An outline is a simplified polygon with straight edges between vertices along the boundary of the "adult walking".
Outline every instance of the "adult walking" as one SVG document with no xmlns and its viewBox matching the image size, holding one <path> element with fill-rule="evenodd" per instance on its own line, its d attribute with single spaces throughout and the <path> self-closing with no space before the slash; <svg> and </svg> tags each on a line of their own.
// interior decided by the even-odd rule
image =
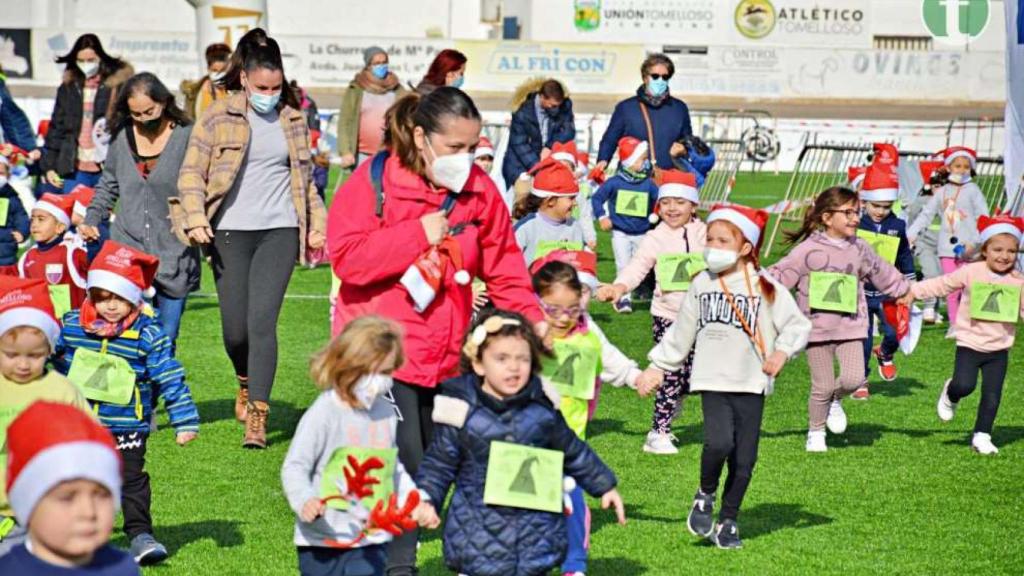
<svg viewBox="0 0 1024 576">
<path fill-rule="evenodd" d="M 514 110 L 509 131 L 509 143 L 502 167 L 506 188 L 511 189 L 521 174 L 527 171 L 548 155 L 554 143 L 574 142 L 576 132 L 572 103 L 560 81 L 553 79 L 530 80 L 520 86 L 512 102 Z"/>
<path fill-rule="evenodd" d="M 99 181 L 110 133 L 106 120 L 111 116 L 120 86 L 134 74 L 132 67 L 125 62 L 106 53 L 98 37 L 91 33 L 80 36 L 67 54 L 57 58 L 56 62 L 65 66 L 62 84 L 58 88 L 54 107 L 46 136 L 41 166 L 48 183 L 68 193 L 79 184 L 93 187 Z"/>
<path fill-rule="evenodd" d="M 686 154 L 686 150 L 680 139 L 693 133 L 688 106 L 684 102 L 670 95 L 669 82 L 675 71 L 674 63 L 664 54 L 656 53 L 648 56 L 642 63 L 641 72 L 643 83 L 637 90 L 636 95 L 618 103 L 601 140 L 598 155 L 598 167 L 604 170 L 615 153 L 619 141 L 622 137 L 629 136 L 648 142 L 652 164 L 662 169 L 673 169 L 672 158 Z"/>
<path fill-rule="evenodd" d="M 79 232 L 86 241 L 100 241 L 100 223 L 109 221 L 112 210 L 116 215 L 110 226 L 110 237 L 119 242 L 158 257 L 160 261 L 154 284 L 155 292 L 153 303 L 159 311 L 164 331 L 175 346 L 188 293 L 198 288 L 200 280 L 200 259 L 198 249 L 180 242 L 171 228 L 169 202 L 178 198 L 178 175 L 183 163 L 192 128 L 187 114 L 177 106 L 174 96 L 154 74 L 143 72 L 132 77 L 124 84 L 111 117 L 114 134 L 100 180 Z"/>
<path fill-rule="evenodd" d="M 363 51 L 364 68 L 356 74 L 345 93 L 340 110 L 338 148 L 342 169 L 353 169 L 379 150 L 383 140 L 385 125 L 385 113 L 401 95 L 407 92 L 394 72 L 390 70 L 388 53 L 378 46 L 370 46 Z"/>
<path fill-rule="evenodd" d="M 328 220 L 329 247 L 333 269 L 342 281 L 333 326 L 335 335 L 353 318 L 374 313 L 396 320 L 403 326 L 406 361 L 394 374 L 393 397 L 400 416 L 397 433 L 399 458 L 411 475 L 416 473 L 432 433 L 431 415 L 436 388 L 442 381 L 457 374 L 462 343 L 472 312 L 471 277 L 479 277 L 487 283 L 489 296 L 497 307 L 524 313 L 544 333 L 545 327 L 520 250 L 516 243 L 506 205 L 489 176 L 473 162 L 473 151 L 480 139 L 481 117 L 472 100 L 460 90 L 445 86 L 425 96 L 410 94 L 399 100 L 389 112 L 384 145 L 387 156 L 364 163 L 338 191 L 347 201 L 333 204 Z M 415 574 L 416 533 L 398 538 L 388 549 L 389 575 Z M 441 274 L 432 281 L 420 282 L 418 261 L 432 253 L 440 263 Z M 375 191 L 374 180 L 379 182 L 381 195 Z M 374 164 L 380 171 L 379 179 L 374 175 Z"/>
<path fill-rule="evenodd" d="M 277 322 L 284 295 L 297 258 L 305 262 L 306 250 L 324 247 L 325 208 L 311 181 L 312 163 L 307 122 L 285 77 L 280 49 L 276 41 L 257 28 L 243 36 L 223 83 L 232 95 L 213 104 L 194 127 L 178 183 L 181 195 L 180 208 L 171 216 L 192 242 L 209 245 L 221 312 L 224 344 L 235 370 L 239 386 L 235 407 L 236 418 L 246 423 L 243 447 L 265 448 L 269 402 L 277 365 Z"/>
<path fill-rule="evenodd" d="M 461 88 L 465 80 L 465 69 L 468 58 L 462 53 L 453 49 L 443 49 L 433 60 L 427 72 L 414 90 L 421 95 L 426 95 L 440 87 L 446 86 Z"/>
</svg>

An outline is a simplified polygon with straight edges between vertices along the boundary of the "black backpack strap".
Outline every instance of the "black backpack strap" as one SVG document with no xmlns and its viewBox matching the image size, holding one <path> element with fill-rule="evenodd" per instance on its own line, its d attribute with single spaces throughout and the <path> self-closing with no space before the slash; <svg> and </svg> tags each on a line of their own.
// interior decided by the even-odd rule
<svg viewBox="0 0 1024 576">
<path fill-rule="evenodd" d="M 382 180 L 386 162 L 389 156 L 389 152 L 386 150 L 378 152 L 374 155 L 371 161 L 370 173 L 371 183 L 375 193 L 376 202 L 375 214 L 380 219 L 383 215 L 384 193 L 382 185 Z"/>
</svg>

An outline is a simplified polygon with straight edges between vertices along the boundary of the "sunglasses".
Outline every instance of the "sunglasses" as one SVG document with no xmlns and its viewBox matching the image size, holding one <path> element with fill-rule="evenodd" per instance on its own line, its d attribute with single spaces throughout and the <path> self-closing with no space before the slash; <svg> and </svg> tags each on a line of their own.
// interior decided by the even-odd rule
<svg viewBox="0 0 1024 576">
<path fill-rule="evenodd" d="M 650 76 L 653 79 L 658 80 L 662 79 L 666 80 L 666 81 L 671 79 L 672 75 L 670 74 L 665 74 L 651 73 Z"/>
<path fill-rule="evenodd" d="M 550 305 L 539 299 L 539 304 L 542 310 L 550 317 L 556 319 L 568 317 L 569 318 L 574 318 L 579 317 L 583 310 L 581 306 L 564 307 L 557 305 Z"/>
</svg>

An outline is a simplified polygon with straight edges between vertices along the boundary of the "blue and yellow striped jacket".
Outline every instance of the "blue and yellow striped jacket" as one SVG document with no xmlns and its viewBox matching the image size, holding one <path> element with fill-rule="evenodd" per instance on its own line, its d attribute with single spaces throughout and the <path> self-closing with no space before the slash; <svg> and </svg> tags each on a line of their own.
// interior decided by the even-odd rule
<svg viewBox="0 0 1024 576">
<path fill-rule="evenodd" d="M 77 348 L 101 352 L 106 342 L 106 353 L 118 356 L 126 360 L 136 374 L 136 392 L 131 403 L 123 406 L 104 402 L 89 401 L 101 423 L 114 433 L 137 432 L 148 432 L 153 406 L 152 386 L 157 386 L 169 415 L 171 424 L 178 433 L 199 430 L 199 415 L 187 384 L 183 367 L 173 356 L 170 341 L 164 333 L 157 320 L 145 313 L 141 314 L 132 326 L 115 339 L 104 339 L 87 333 L 81 326 L 79 311 L 72 311 L 64 316 L 62 331 L 51 360 L 55 368 L 67 376 Z"/>
</svg>

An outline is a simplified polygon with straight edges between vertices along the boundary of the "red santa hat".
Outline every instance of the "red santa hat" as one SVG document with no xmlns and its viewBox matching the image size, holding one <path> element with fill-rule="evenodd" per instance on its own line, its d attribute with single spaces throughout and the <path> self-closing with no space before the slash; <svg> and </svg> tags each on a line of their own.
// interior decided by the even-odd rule
<svg viewBox="0 0 1024 576">
<path fill-rule="evenodd" d="M 577 160 L 576 165 L 582 167 L 588 167 L 590 164 L 590 155 L 585 151 L 577 151 Z"/>
<path fill-rule="evenodd" d="M 648 145 L 646 141 L 642 141 L 633 137 L 628 136 L 620 139 L 618 143 L 619 158 L 620 164 L 625 167 L 630 167 L 648 153 Z"/>
<path fill-rule="evenodd" d="M 457 285 L 464 286 L 469 284 L 473 278 L 464 267 L 461 246 L 454 237 L 449 235 L 444 238 L 440 244 L 431 247 L 423 255 L 410 265 L 400 279 L 400 283 L 405 287 L 417 312 L 422 313 L 428 308 L 442 290 L 449 266 L 454 267 L 453 279 Z"/>
<path fill-rule="evenodd" d="M 152 284 L 158 268 L 159 258 L 111 240 L 107 240 L 90 265 L 87 277 L 87 287 L 107 290 L 137 305 L 142 303 L 143 296 L 151 292 Z"/>
<path fill-rule="evenodd" d="M 850 188 L 856 191 L 858 191 L 865 177 L 867 170 L 867 166 L 854 166 L 848 168 L 848 184 Z"/>
<path fill-rule="evenodd" d="M 873 143 L 874 154 L 872 163 L 885 165 L 894 168 L 899 165 L 899 155 L 897 147 L 893 144 L 889 143 Z"/>
<path fill-rule="evenodd" d="M 574 174 L 570 169 L 556 160 L 551 155 L 532 169 L 534 176 L 531 187 L 531 194 L 540 198 L 559 197 L 575 197 L 579 192 L 579 186 Z"/>
<path fill-rule="evenodd" d="M 992 216 L 983 215 L 979 217 L 977 226 L 980 234 L 982 244 L 995 236 L 1001 234 L 1008 234 L 1014 237 L 1019 243 L 1024 237 L 1024 218 L 1016 217 L 1003 213 Z"/>
<path fill-rule="evenodd" d="M 578 153 L 575 141 L 570 141 L 565 143 L 559 142 L 555 142 L 551 149 L 551 157 L 558 161 L 569 162 L 574 168 L 577 164 L 577 155 Z"/>
<path fill-rule="evenodd" d="M 91 202 L 95 194 L 94 188 L 82 184 L 78 184 L 67 194 L 73 198 L 73 213 L 83 217 L 86 215 L 87 209 Z"/>
<path fill-rule="evenodd" d="M 495 157 L 495 150 L 491 141 L 486 137 L 481 137 L 474 154 L 474 158 L 477 159 L 486 156 Z"/>
<path fill-rule="evenodd" d="M 50 490 L 62 483 L 80 479 L 90 480 L 106 487 L 112 494 L 113 505 L 119 508 L 121 487 L 121 460 L 112 434 L 80 408 L 65 404 L 37 400 L 12 421 L 7 431 L 7 467 L 6 488 L 9 502 L 20 525 L 27 526 L 37 504 Z"/>
<path fill-rule="evenodd" d="M 872 164 L 867 170 L 860 193 L 860 198 L 865 201 L 874 202 L 893 202 L 898 198 L 899 188 L 898 174 L 888 166 L 881 164 Z"/>
<path fill-rule="evenodd" d="M 695 174 L 674 169 L 670 169 L 662 172 L 661 182 L 658 193 L 659 202 L 655 203 L 654 209 L 648 220 L 655 225 L 660 219 L 660 200 L 666 198 L 680 198 L 691 202 L 696 205 L 700 203 Z"/>
<path fill-rule="evenodd" d="M 954 159 L 961 157 L 967 158 L 970 164 L 972 170 L 976 169 L 977 159 L 977 153 L 972 149 L 961 146 L 954 146 L 946 149 L 942 152 L 945 166 L 949 166 Z"/>
<path fill-rule="evenodd" d="M 921 161 L 918 166 L 923 182 L 924 189 L 929 190 L 931 189 L 931 178 L 936 171 L 944 165 L 942 161 Z"/>
<path fill-rule="evenodd" d="M 715 206 L 708 216 L 707 221 L 708 225 L 717 220 L 723 220 L 731 223 L 736 226 L 747 240 L 756 247 L 758 247 L 770 215 L 765 211 L 736 204 L 721 205 Z"/>
<path fill-rule="evenodd" d="M 536 273 L 548 263 L 557 261 L 569 264 L 576 269 L 578 277 L 582 284 L 590 288 L 592 293 L 596 293 L 599 283 L 597 276 L 597 256 L 594 252 L 579 250 L 555 250 L 540 259 L 534 261 L 530 267 L 531 275 Z"/>
<path fill-rule="evenodd" d="M 50 193 L 46 193 L 37 201 L 32 210 L 41 210 L 51 215 L 66 227 L 70 227 L 71 223 L 71 216 L 74 206 L 75 199 L 70 195 L 59 195 Z"/>
<path fill-rule="evenodd" d="M 25 279 L 9 276 L 0 276 L 0 337 L 11 329 L 20 326 L 29 326 L 41 330 L 46 336 L 52 349 L 60 333 L 60 325 L 56 316 L 46 281 L 42 279 Z"/>
</svg>

